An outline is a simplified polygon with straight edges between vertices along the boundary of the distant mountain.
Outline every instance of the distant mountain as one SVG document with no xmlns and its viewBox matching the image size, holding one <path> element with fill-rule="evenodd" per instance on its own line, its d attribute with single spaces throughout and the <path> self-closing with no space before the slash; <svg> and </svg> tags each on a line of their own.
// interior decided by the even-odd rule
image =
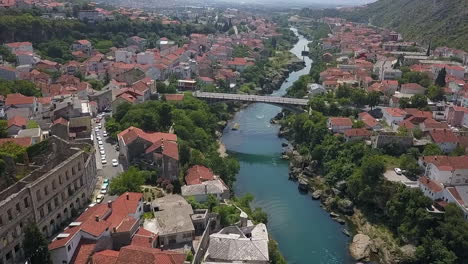
<svg viewBox="0 0 468 264">
<path fill-rule="evenodd" d="M 430 40 L 437 45 L 445 45 L 466 50 L 468 51 L 468 0 L 380 0 L 374 3 L 369 4 L 364 8 L 344 15 L 356 20 L 367 21 L 374 25 L 392 28 L 403 34 L 405 38 L 420 41 L 426 43 Z"/>
</svg>

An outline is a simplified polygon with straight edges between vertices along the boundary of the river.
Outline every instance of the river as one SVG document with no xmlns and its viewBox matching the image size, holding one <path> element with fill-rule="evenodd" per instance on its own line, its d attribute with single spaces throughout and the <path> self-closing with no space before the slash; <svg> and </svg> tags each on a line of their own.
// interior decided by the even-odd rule
<svg viewBox="0 0 468 264">
<path fill-rule="evenodd" d="M 311 199 L 310 195 L 299 194 L 296 183 L 288 180 L 289 167 L 288 162 L 280 159 L 282 148 L 283 139 L 278 138 L 279 126 L 270 124 L 270 119 L 277 115 L 281 110 L 279 107 L 261 103 L 255 103 L 239 111 L 224 131 L 222 141 L 225 145 L 228 152 L 240 161 L 240 171 L 234 189 L 235 194 L 239 196 L 251 192 L 255 197 L 252 207 L 261 207 L 268 215 L 268 229 L 273 238 L 278 241 L 280 249 L 289 264 L 341 263 L 353 263 L 348 253 L 347 248 L 348 239 L 341 231 L 343 227 L 331 219 L 326 211 L 319 207 L 319 202 Z M 285 94 L 288 87 L 301 76 L 309 72 L 312 62 L 309 58 L 305 57 L 306 68 L 290 74 L 287 80 L 272 96 L 281 96 Z M 308 43 L 306 39 L 297 33 L 297 29 L 292 29 L 300 39 L 291 51 L 302 59 L 301 52 Z M 230 130 L 234 123 L 240 123 L 240 129 L 236 131 Z"/>
</svg>

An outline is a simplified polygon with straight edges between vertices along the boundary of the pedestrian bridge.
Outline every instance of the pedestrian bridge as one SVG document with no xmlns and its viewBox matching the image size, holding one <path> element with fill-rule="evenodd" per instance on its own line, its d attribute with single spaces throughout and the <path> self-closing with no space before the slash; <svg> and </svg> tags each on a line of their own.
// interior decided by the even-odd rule
<svg viewBox="0 0 468 264">
<path fill-rule="evenodd" d="M 303 99 L 282 97 L 270 96 L 249 95 L 243 94 L 235 94 L 217 93 L 203 92 L 197 91 L 193 93 L 194 97 L 212 102 L 231 101 L 249 102 L 256 103 L 265 103 L 275 105 L 286 108 L 297 108 L 309 105 L 308 104 L 309 99 Z"/>
</svg>

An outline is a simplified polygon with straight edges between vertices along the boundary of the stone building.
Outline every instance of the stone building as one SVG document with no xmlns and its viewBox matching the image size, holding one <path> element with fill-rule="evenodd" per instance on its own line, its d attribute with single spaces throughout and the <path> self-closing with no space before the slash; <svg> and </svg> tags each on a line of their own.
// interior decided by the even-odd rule
<svg viewBox="0 0 468 264">
<path fill-rule="evenodd" d="M 1 240 L 0 247 L 0 263 L 17 263 L 23 259 L 22 243 L 24 238 L 23 229 L 30 222 L 35 222 L 46 237 L 50 237 L 59 230 L 60 226 L 65 223 L 81 209 L 86 206 L 96 183 L 96 162 L 93 148 L 86 144 L 73 144 L 53 136 L 47 140 L 35 145 L 36 155 L 30 157 L 30 173 L 19 181 L 0 192 L 0 236 Z"/>
</svg>

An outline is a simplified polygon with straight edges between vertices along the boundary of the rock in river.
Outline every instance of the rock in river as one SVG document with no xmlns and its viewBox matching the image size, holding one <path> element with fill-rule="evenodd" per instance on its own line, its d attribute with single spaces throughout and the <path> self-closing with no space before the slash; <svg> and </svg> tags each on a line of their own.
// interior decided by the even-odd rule
<svg viewBox="0 0 468 264">
<path fill-rule="evenodd" d="M 321 190 L 317 190 L 312 193 L 312 198 L 316 200 L 320 199 L 322 192 Z"/>
<path fill-rule="evenodd" d="M 362 234 L 358 234 L 353 237 L 353 241 L 350 246 L 349 249 L 352 257 L 357 260 L 362 260 L 366 261 L 369 259 L 370 255 L 370 250 L 371 240 L 369 236 Z"/>
</svg>

